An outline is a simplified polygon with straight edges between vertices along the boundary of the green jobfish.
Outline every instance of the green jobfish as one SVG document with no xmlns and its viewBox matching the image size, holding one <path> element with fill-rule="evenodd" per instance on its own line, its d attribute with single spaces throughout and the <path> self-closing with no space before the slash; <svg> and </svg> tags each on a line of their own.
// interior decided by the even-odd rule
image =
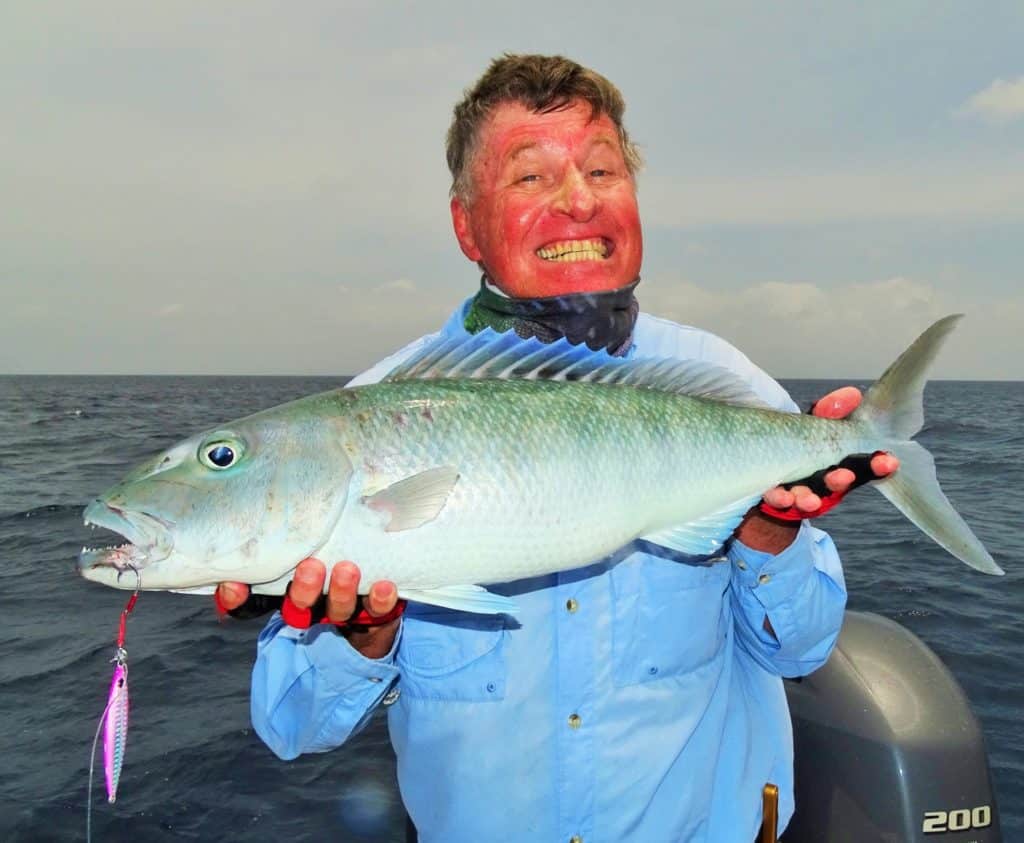
<svg viewBox="0 0 1024 843">
<path fill-rule="evenodd" d="M 83 550 L 78 565 L 83 577 L 118 588 L 140 587 L 209 593 L 221 581 L 249 582 L 256 593 L 283 594 L 298 561 L 314 555 L 327 561 L 351 559 L 361 567 L 363 585 L 390 579 L 407 599 L 478 612 L 514 611 L 514 603 L 481 587 L 583 566 L 643 539 L 677 554 L 707 557 L 719 552 L 746 512 L 768 488 L 810 475 L 850 454 L 887 450 L 902 460 L 897 474 L 872 484 L 925 533 L 968 565 L 988 573 L 1003 573 L 939 489 L 931 455 L 911 438 L 923 425 L 922 397 L 927 368 L 959 316 L 950 316 L 934 324 L 888 369 L 849 419 L 831 420 L 769 409 L 736 374 L 702 362 L 669 360 L 624 361 L 561 342 L 548 345 L 489 330 L 460 341 L 441 339 L 398 367 L 381 383 L 308 396 L 187 439 L 137 468 L 85 510 L 86 523 L 118 531 L 129 543 L 111 549 Z"/>
</svg>

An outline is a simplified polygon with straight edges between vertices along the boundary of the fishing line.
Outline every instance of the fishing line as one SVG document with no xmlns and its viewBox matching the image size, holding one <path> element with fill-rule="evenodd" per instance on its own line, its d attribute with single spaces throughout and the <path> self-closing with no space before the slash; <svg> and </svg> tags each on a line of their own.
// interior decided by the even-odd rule
<svg viewBox="0 0 1024 843">
<path fill-rule="evenodd" d="M 109 727 L 107 718 L 115 702 L 124 706 L 126 716 L 128 703 L 127 694 L 127 653 L 124 647 L 126 632 L 126 624 L 128 616 L 133 610 L 141 589 L 141 573 L 131 564 L 127 565 L 136 576 L 136 589 L 121 611 L 115 654 L 111 662 L 115 665 L 113 681 L 107 703 L 98 721 L 91 748 L 88 781 L 86 823 L 86 843 L 91 843 L 91 822 L 92 798 L 96 753 L 99 737 L 105 726 Z M 116 796 L 116 788 L 123 756 L 123 740 L 126 736 L 127 726 L 125 717 L 124 733 L 122 737 L 120 756 L 114 759 L 108 757 L 105 744 L 105 770 L 113 764 L 116 771 L 112 789 L 108 779 L 108 803 L 114 803 Z"/>
</svg>

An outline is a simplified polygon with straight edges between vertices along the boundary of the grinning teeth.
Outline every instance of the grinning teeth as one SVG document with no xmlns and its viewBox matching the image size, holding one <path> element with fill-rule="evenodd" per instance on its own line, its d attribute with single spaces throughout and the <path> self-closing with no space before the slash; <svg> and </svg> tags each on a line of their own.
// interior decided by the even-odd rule
<svg viewBox="0 0 1024 843">
<path fill-rule="evenodd" d="M 605 259 L 607 255 L 607 245 L 603 239 L 596 239 L 561 241 L 538 249 L 535 253 L 542 259 L 551 261 L 570 262 Z"/>
</svg>

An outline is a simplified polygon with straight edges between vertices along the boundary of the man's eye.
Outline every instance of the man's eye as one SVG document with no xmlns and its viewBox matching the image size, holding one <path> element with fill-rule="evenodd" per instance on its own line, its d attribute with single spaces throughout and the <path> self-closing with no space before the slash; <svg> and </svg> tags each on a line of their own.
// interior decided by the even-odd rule
<svg viewBox="0 0 1024 843">
<path fill-rule="evenodd" d="M 590 171 L 591 177 L 598 178 L 608 176 L 612 174 L 610 170 L 602 169 L 598 168 Z"/>
<path fill-rule="evenodd" d="M 533 182 L 540 181 L 541 177 L 539 174 L 527 174 L 522 176 L 518 180 L 521 182 Z"/>
</svg>

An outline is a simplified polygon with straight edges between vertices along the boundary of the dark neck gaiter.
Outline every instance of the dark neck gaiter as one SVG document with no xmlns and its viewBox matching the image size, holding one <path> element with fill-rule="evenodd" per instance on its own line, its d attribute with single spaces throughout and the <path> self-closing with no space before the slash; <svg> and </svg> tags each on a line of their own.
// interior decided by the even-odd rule
<svg viewBox="0 0 1024 843">
<path fill-rule="evenodd" d="M 546 344 L 564 337 L 575 345 L 584 343 L 593 350 L 606 349 L 611 355 L 623 355 L 629 350 L 639 307 L 634 291 L 639 279 L 621 288 L 609 291 L 524 299 L 508 297 L 489 284 L 485 275 L 481 280 L 480 290 L 473 300 L 464 321 L 464 328 L 472 334 L 489 327 L 500 333 L 513 329 L 521 338 L 535 337 Z"/>
</svg>

